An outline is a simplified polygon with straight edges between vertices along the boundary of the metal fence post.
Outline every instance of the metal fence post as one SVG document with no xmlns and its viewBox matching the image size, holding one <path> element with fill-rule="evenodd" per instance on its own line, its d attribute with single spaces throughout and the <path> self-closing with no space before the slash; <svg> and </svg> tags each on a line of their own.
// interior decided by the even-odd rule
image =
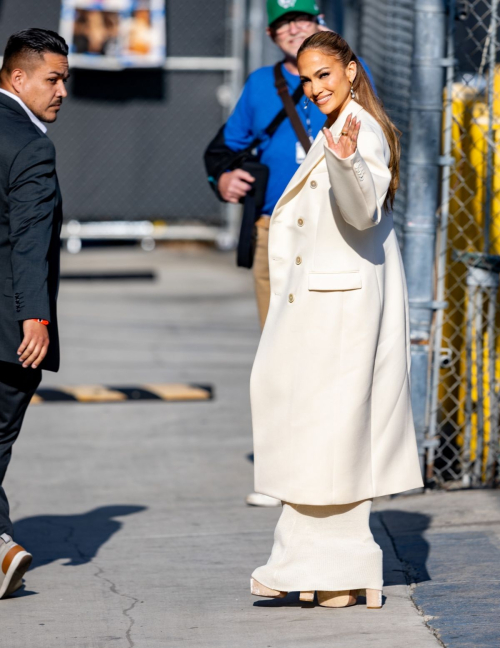
<svg viewBox="0 0 500 648">
<path fill-rule="evenodd" d="M 439 162 L 442 124 L 443 94 L 443 72 L 446 29 L 445 24 L 446 0 L 415 0 L 414 45 L 413 53 L 408 170 L 407 203 L 403 234 L 403 257 L 407 277 L 410 311 L 412 403 L 422 470 L 424 469 L 425 457 L 424 441 L 426 428 L 426 412 L 429 366 L 429 343 L 433 310 L 436 305 L 433 301 L 433 290 L 436 219 L 439 196 L 438 192 L 440 171 Z"/>
<path fill-rule="evenodd" d="M 265 31 L 267 25 L 266 6 L 264 0 L 249 0 L 248 15 L 248 71 L 252 72 L 258 68 L 262 67 L 264 58 L 264 45 L 265 41 L 268 37 Z"/>
<path fill-rule="evenodd" d="M 360 20 L 362 9 L 364 4 L 362 0 L 343 0 L 343 23 L 342 21 L 343 36 L 355 52 L 358 52 L 360 39 Z"/>
<path fill-rule="evenodd" d="M 448 242 L 448 232 L 450 213 L 450 187 L 452 166 L 455 160 L 452 156 L 453 88 L 455 65 L 454 55 L 455 49 L 455 22 L 457 18 L 457 8 L 455 0 L 449 0 L 446 54 L 448 61 L 448 65 L 446 69 L 446 95 L 444 111 L 441 192 L 440 220 L 436 250 L 436 299 L 440 302 L 445 303 L 445 294 L 446 268 Z M 439 446 L 438 431 L 438 416 L 439 412 L 438 399 L 440 373 L 442 359 L 446 363 L 452 364 L 451 354 L 442 356 L 444 309 L 440 308 L 436 313 L 431 356 L 432 360 L 428 399 L 429 406 L 427 443 L 428 447 L 427 460 L 427 476 L 429 480 L 434 479 L 434 464 L 436 451 Z"/>
<path fill-rule="evenodd" d="M 245 28 L 246 20 L 246 0 L 230 0 L 230 29 L 228 33 L 232 59 L 239 61 L 239 65 L 231 71 L 226 82 L 229 86 L 231 98 L 226 110 L 225 119 L 228 118 L 238 99 L 243 85 L 244 77 Z M 229 250 L 236 249 L 241 217 L 241 206 L 229 203 L 225 203 L 220 206 L 224 214 L 225 225 L 217 238 L 217 247 L 222 250 Z"/>
</svg>

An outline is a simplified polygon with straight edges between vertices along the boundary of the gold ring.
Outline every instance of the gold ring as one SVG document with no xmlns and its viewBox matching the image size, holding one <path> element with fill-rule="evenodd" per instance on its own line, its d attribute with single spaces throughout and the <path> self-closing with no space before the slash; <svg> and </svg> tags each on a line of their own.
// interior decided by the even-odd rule
<svg viewBox="0 0 500 648">
<path fill-rule="evenodd" d="M 349 134 L 345 131 L 341 131 L 341 136 L 346 136 Z"/>
</svg>

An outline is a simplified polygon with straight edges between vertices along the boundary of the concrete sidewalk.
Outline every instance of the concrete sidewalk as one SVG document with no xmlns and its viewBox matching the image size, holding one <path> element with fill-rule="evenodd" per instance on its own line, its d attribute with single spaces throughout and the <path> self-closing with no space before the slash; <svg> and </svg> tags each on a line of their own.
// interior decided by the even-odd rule
<svg viewBox="0 0 500 648">
<path fill-rule="evenodd" d="M 437 596 L 423 598 L 427 580 L 413 588 L 408 585 L 415 576 L 414 553 L 422 566 L 422 545 L 415 551 L 408 539 L 424 537 L 414 524 L 433 501 L 437 508 L 424 514 L 436 521 L 460 494 L 400 498 L 377 502 L 372 528 L 385 553 L 386 603 L 380 612 L 360 606 L 334 611 L 299 603 L 294 594 L 281 601 L 260 600 L 249 595 L 249 575 L 268 558 L 279 510 L 245 507 L 244 496 L 252 489 L 251 436 L 248 388 L 249 374 L 259 336 L 250 272 L 234 269 L 233 258 L 206 249 L 178 248 L 147 252 L 115 250 L 93 251 L 62 259 L 64 271 L 155 270 L 157 282 L 63 283 L 60 298 L 64 366 L 58 375 L 45 373 L 44 385 L 121 384 L 176 382 L 214 384 L 215 401 L 195 403 L 131 402 L 111 404 L 44 404 L 31 407 L 8 474 L 6 487 L 11 499 L 17 539 L 33 552 L 36 561 L 26 580 L 26 589 L 10 599 L 0 601 L 1 645 L 10 648 L 178 648 L 182 646 L 206 648 L 315 648 L 338 647 L 431 648 L 441 645 L 423 614 L 439 615 Z M 452 562 L 445 545 L 430 563 L 437 573 Z M 498 643 L 462 644 L 450 642 L 449 646 L 494 646 Z M 430 544 L 439 532 L 427 524 Z M 419 613 L 409 595 L 424 609 Z"/>
<path fill-rule="evenodd" d="M 397 556 L 402 562 L 412 590 L 412 599 L 430 627 L 445 646 L 456 648 L 497 648 L 500 644 L 500 491 L 473 491 L 438 492 L 425 495 L 376 501 L 376 515 L 391 539 Z"/>
</svg>

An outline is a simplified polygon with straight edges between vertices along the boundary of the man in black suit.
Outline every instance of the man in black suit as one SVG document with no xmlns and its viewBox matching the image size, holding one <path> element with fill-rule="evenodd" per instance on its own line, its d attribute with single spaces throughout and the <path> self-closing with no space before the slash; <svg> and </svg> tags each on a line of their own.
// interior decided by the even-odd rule
<svg viewBox="0 0 500 648">
<path fill-rule="evenodd" d="M 41 380 L 42 369 L 57 371 L 59 367 L 59 352 L 56 307 L 59 277 L 60 230 L 62 221 L 62 205 L 55 167 L 55 149 L 46 132 L 43 122 L 54 122 L 66 95 L 65 83 L 68 77 L 68 49 L 64 40 L 55 32 L 39 29 L 27 29 L 11 36 L 6 47 L 0 75 L 0 408 L 0 599 L 22 586 L 22 578 L 31 563 L 32 556 L 12 540 L 12 528 L 7 497 L 2 486 L 14 443 L 18 436 L 27 407 Z"/>
</svg>

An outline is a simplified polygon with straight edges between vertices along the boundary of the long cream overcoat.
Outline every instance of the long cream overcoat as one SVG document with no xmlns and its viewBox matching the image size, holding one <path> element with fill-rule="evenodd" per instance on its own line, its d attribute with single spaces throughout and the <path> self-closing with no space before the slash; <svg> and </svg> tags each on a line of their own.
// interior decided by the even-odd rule
<svg viewBox="0 0 500 648">
<path fill-rule="evenodd" d="M 348 114 L 353 113 L 361 122 L 357 151 L 350 158 L 341 159 L 325 146 L 325 136 L 320 132 L 305 160 L 288 185 L 271 217 L 269 249 L 271 296 L 269 312 L 252 371 L 251 393 L 255 462 L 255 490 L 291 503 L 317 505 L 343 504 L 422 487 L 410 399 L 410 348 L 406 283 L 392 216 L 385 213 L 382 207 L 390 181 L 388 144 L 378 123 L 358 103 L 351 101 L 331 128 L 334 137 L 339 135 Z"/>
</svg>

